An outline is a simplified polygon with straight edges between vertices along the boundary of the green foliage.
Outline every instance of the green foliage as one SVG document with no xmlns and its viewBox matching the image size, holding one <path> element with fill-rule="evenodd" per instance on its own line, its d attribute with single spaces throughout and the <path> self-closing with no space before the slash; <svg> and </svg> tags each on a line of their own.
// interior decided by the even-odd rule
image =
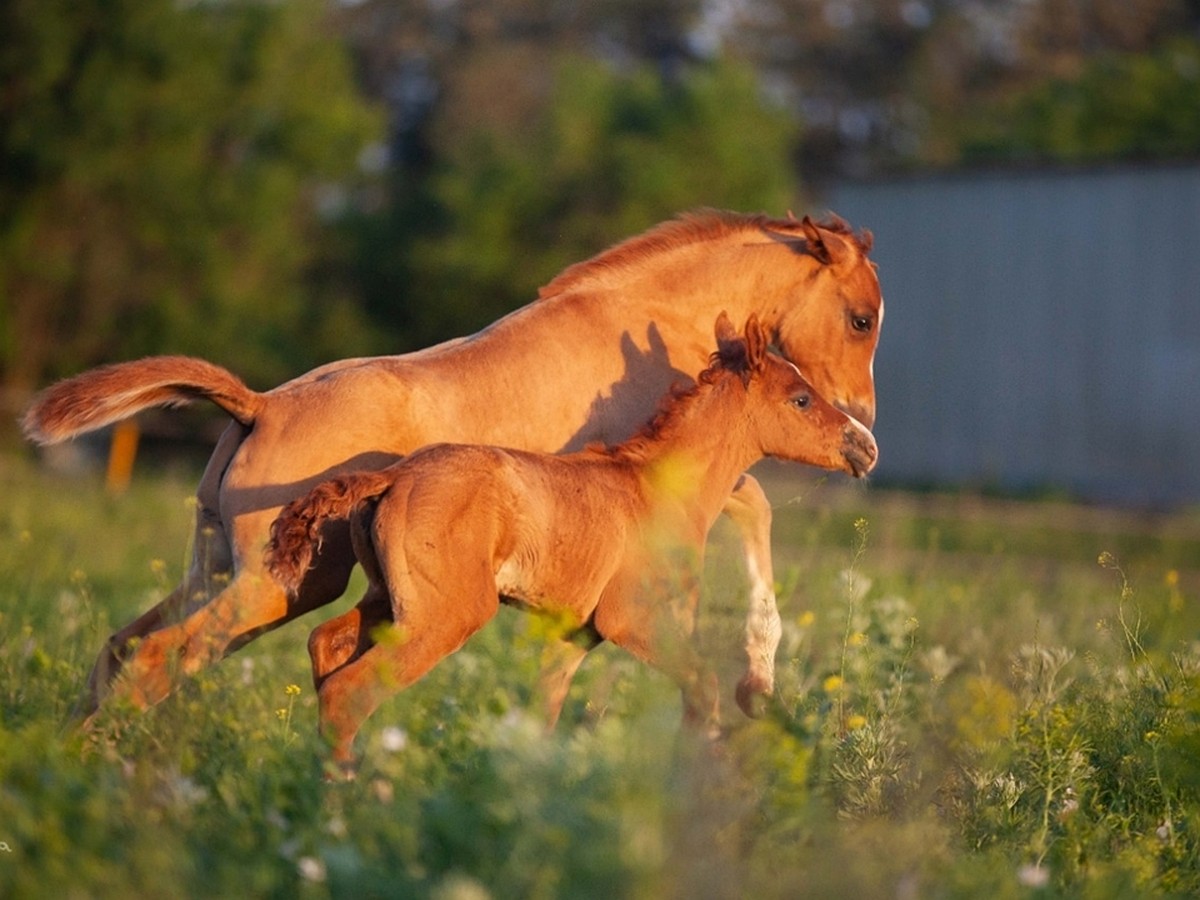
<svg viewBox="0 0 1200 900">
<path fill-rule="evenodd" d="M 115 499 L 90 482 L 67 482 L 6 458 L 0 472 L 7 503 L 0 510 L 0 842 L 0 896 L 41 896 L 456 897 L 861 896 L 865 897 L 1194 896 L 1200 889 L 1200 665 L 1195 572 L 1181 567 L 1176 539 L 1140 537 L 1136 554 L 1120 561 L 1088 527 L 1058 537 L 1060 559 L 1049 577 L 1020 552 L 931 549 L 908 513 L 856 492 L 848 515 L 822 503 L 777 507 L 777 559 L 786 575 L 777 695 L 764 718 L 751 722 L 728 710 L 728 738 L 712 749 L 679 732 L 679 694 L 663 677 L 608 647 L 583 665 L 559 731 L 548 737 L 528 711 L 544 625 L 510 610 L 373 717 L 361 737 L 361 776 L 351 784 L 324 782 L 304 642 L 306 622 L 281 629 L 192 680 L 152 711 L 108 710 L 89 739 L 66 727 L 69 711 L 104 635 L 168 590 L 186 561 L 187 486 L 175 480 L 145 482 Z M 733 550 L 717 534 L 701 616 L 701 644 L 724 674 L 739 672 L 742 607 Z M 995 533 L 1025 547 L 1010 508 Z"/>
<path fill-rule="evenodd" d="M 564 267 L 589 256 L 606 245 L 683 211 L 700 206 L 781 212 L 797 201 L 789 154 L 797 132 L 792 117 L 767 103 L 751 70 L 724 62 L 687 70 L 670 81 L 645 64 L 625 70 L 574 55 L 558 63 L 550 97 L 531 120 L 502 120 L 454 130 L 454 141 L 441 148 L 426 188 L 434 227 L 416 233 L 409 256 L 414 294 L 422 303 L 410 325 L 418 343 L 475 329 L 535 297 L 536 289 Z"/>
<path fill-rule="evenodd" d="M 1003 159 L 1086 162 L 1138 159 L 1193 158 L 1200 152 L 1200 42 L 1193 38 L 1177 38 L 1151 54 L 1104 54 L 1088 61 L 1074 77 L 1049 79 L 986 109 L 983 115 L 964 117 L 970 125 L 964 143 L 964 157 L 967 162 Z"/>
<path fill-rule="evenodd" d="M 274 380 L 329 351 L 321 342 L 323 324 L 344 314 L 344 302 L 332 296 L 316 302 L 304 278 L 321 259 L 317 242 L 324 227 L 314 208 L 314 191 L 355 178 L 357 154 L 378 130 L 377 119 L 356 94 L 343 48 L 326 34 L 324 6 L 314 0 L 281 4 L 257 2 L 179 4 L 166 0 L 16 2 L 5 4 L 0 33 L 0 238 L 0 372 L 8 381 L 29 384 L 100 362 L 169 349 L 231 362 L 248 377 Z"/>
</svg>

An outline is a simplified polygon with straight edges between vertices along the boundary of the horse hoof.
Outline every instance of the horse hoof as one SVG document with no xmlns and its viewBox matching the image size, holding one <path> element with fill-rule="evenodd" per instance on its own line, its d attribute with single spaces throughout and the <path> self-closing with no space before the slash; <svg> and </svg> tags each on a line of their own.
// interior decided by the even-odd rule
<svg viewBox="0 0 1200 900">
<path fill-rule="evenodd" d="M 761 718 L 766 712 L 768 699 L 773 693 L 773 687 L 762 680 L 751 676 L 745 676 L 738 684 L 735 694 L 737 705 L 748 718 L 754 719 Z"/>
<path fill-rule="evenodd" d="M 323 767 L 323 779 L 328 783 L 349 783 L 357 780 L 358 770 L 357 760 L 351 759 L 340 760 L 335 758 L 326 762 Z"/>
</svg>

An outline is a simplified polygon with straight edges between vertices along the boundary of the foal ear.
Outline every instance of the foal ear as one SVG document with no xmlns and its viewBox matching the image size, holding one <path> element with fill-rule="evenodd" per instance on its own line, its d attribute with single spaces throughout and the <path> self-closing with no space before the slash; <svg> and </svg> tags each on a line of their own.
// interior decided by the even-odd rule
<svg viewBox="0 0 1200 900">
<path fill-rule="evenodd" d="M 710 362 L 723 368 L 733 371 L 743 371 L 746 366 L 746 345 L 744 339 L 737 332 L 726 312 L 722 311 L 715 322 L 714 331 L 717 344 L 717 350 Z"/>
<path fill-rule="evenodd" d="M 801 226 L 807 242 L 807 252 L 823 264 L 827 265 L 833 262 L 833 257 L 819 229 L 809 216 L 805 215 L 801 222 Z"/>
<path fill-rule="evenodd" d="M 766 330 L 761 324 L 756 315 L 752 314 L 747 321 L 745 327 L 745 340 L 748 369 L 752 371 L 758 371 L 763 367 L 767 353 L 768 341 Z"/>
<path fill-rule="evenodd" d="M 734 325 L 725 311 L 721 311 L 716 319 L 714 327 L 714 331 L 718 347 L 738 338 Z"/>
</svg>

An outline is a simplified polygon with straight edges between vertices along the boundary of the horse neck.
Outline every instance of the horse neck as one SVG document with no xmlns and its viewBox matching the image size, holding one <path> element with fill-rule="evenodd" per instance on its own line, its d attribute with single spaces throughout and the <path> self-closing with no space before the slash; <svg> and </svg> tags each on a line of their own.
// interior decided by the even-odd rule
<svg viewBox="0 0 1200 900">
<path fill-rule="evenodd" d="M 623 259 L 619 264 L 598 267 L 564 284 L 564 295 L 602 295 L 604 304 L 616 308 L 636 308 L 637 315 L 670 330 L 691 332 L 703 347 L 710 343 L 713 317 L 723 309 L 739 325 L 754 313 L 770 331 L 777 329 L 786 314 L 794 314 L 798 305 L 804 302 L 805 292 L 797 289 L 819 265 L 815 260 L 751 229 L 724 234 Z M 544 298 L 552 300 L 556 297 L 553 282 Z"/>
<path fill-rule="evenodd" d="M 668 408 L 654 437 L 635 439 L 631 444 L 641 441 L 638 452 L 643 464 L 643 476 L 652 499 L 685 503 L 693 520 L 709 524 L 716 518 L 740 475 L 763 456 L 761 448 L 746 426 L 746 411 L 749 395 L 738 376 L 725 372 L 712 384 L 699 386 L 694 394 Z"/>
</svg>

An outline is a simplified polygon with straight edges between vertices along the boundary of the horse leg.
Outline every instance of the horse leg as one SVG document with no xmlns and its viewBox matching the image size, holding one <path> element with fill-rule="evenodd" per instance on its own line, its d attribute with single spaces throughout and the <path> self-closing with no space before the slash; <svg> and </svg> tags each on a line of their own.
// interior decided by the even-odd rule
<svg viewBox="0 0 1200 900">
<path fill-rule="evenodd" d="M 553 731 L 559 718 L 574 675 L 588 653 L 601 642 L 600 636 L 591 627 L 584 627 L 574 632 L 549 639 L 543 648 L 540 659 L 540 672 L 536 692 L 539 698 L 547 732 Z"/>
<path fill-rule="evenodd" d="M 388 698 L 418 680 L 439 661 L 459 649 L 465 641 L 495 615 L 499 603 L 493 585 L 489 595 L 480 593 L 481 603 L 461 604 L 436 590 L 420 594 L 403 593 L 402 613 L 395 638 L 374 643 L 322 678 L 318 691 L 320 732 L 330 745 L 333 760 L 349 775 L 354 765 L 353 742 L 364 721 Z M 371 602 L 372 610 L 379 604 Z"/>
<path fill-rule="evenodd" d="M 141 707 L 151 706 L 170 694 L 176 674 L 193 675 L 258 636 L 337 598 L 344 590 L 354 561 L 346 532 L 331 533 L 326 539 L 316 567 L 308 573 L 297 596 L 289 599 L 283 589 L 263 571 L 261 559 L 242 560 L 232 580 L 217 594 L 179 621 L 159 627 L 141 638 L 125 658 L 119 683 L 114 683 L 113 691 Z M 264 535 L 274 512 L 269 510 L 252 520 L 249 516 L 238 524 Z M 254 541 L 236 542 L 240 546 L 258 546 Z"/>
<path fill-rule="evenodd" d="M 719 737 L 719 690 L 716 675 L 705 663 L 692 639 L 692 626 L 698 601 L 698 590 L 687 590 L 685 601 L 677 603 L 654 602 L 636 596 L 633 592 L 617 591 L 601 600 L 596 612 L 595 625 L 599 634 L 674 680 L 681 689 L 685 724 L 711 738 Z"/>
<path fill-rule="evenodd" d="M 651 637 L 641 629 L 620 630 L 612 634 L 609 639 L 649 665 L 661 671 L 677 683 L 682 695 L 684 724 L 713 740 L 720 736 L 719 689 L 716 674 L 708 668 L 688 635 L 681 629 L 666 628 L 659 626 Z"/>
<path fill-rule="evenodd" d="M 81 717 L 89 717 L 97 711 L 101 702 L 108 694 L 111 682 L 117 677 L 127 656 L 141 639 L 164 625 L 165 610 L 174 608 L 188 594 L 186 583 L 176 588 L 169 596 L 133 621 L 110 636 L 99 653 L 87 680 L 86 694 L 79 704 L 77 711 Z"/>
<path fill-rule="evenodd" d="M 79 709 L 85 716 L 93 714 L 108 693 L 112 682 L 121 671 L 125 661 L 139 642 L 151 634 L 185 617 L 203 606 L 217 591 L 217 585 L 227 581 L 232 567 L 232 554 L 217 514 L 202 504 L 198 508 L 194 536 L 191 566 L 182 583 L 160 602 L 109 637 L 98 655 L 87 682 L 87 693 Z"/>
<path fill-rule="evenodd" d="M 755 704 L 755 697 L 773 694 L 775 654 L 782 635 L 781 622 L 776 600 L 770 538 L 772 514 L 769 502 L 759 482 L 748 474 L 742 476 L 723 509 L 740 532 L 750 585 L 750 603 L 745 630 L 748 667 L 736 690 L 736 701 L 745 715 L 754 717 L 760 713 Z"/>
<path fill-rule="evenodd" d="M 314 685 L 318 690 L 329 675 L 360 656 L 374 644 L 373 635 L 378 627 L 392 622 L 392 610 L 386 590 L 371 586 L 356 607 L 317 626 L 309 636 L 308 649 L 312 665 Z"/>
</svg>

